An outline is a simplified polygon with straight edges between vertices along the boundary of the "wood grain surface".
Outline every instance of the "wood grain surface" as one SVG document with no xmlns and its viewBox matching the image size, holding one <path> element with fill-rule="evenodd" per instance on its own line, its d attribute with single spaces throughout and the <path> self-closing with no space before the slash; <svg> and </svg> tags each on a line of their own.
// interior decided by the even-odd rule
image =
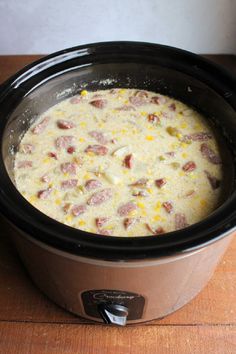
<svg viewBox="0 0 236 354">
<path fill-rule="evenodd" d="M 232 354 L 236 352 L 236 240 L 233 241 L 211 280 L 204 290 L 192 301 L 187 305 L 173 314 L 163 319 L 124 328 L 111 327 L 94 323 L 75 316 L 65 311 L 52 303 L 33 284 L 22 265 L 9 238 L 10 230 L 4 220 L 0 217 L 0 354 L 60 354 L 64 353 L 95 354 L 154 354 L 158 353 L 179 354 Z M 41 56 L 1 56 L 0 61 L 0 83 L 25 65 L 35 60 Z M 227 67 L 230 71 L 236 73 L 236 56 L 207 56 Z"/>
</svg>

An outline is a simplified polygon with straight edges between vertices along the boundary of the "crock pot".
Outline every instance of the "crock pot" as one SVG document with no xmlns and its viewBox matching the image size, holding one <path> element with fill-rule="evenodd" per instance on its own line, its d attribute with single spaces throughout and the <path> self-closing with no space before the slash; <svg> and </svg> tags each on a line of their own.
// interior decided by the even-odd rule
<svg viewBox="0 0 236 354">
<path fill-rule="evenodd" d="M 67 310 L 85 318 L 97 321 L 120 325 L 129 324 L 161 318 L 181 307 L 195 297 L 206 284 L 233 237 L 236 224 L 236 203 L 234 169 L 235 162 L 234 153 L 236 146 L 236 80 L 222 68 L 197 55 L 178 49 L 162 45 L 134 42 L 106 42 L 70 48 L 45 57 L 26 67 L 3 84 L 0 89 L 0 137 L 1 145 L 0 168 L 0 211 L 15 231 L 11 233 L 15 245 L 21 258 L 34 282 L 49 298 Z M 71 228 L 48 217 L 29 204 L 15 188 L 13 173 L 14 156 L 22 136 L 36 118 L 51 106 L 66 98 L 75 95 L 82 89 L 93 90 L 108 89 L 116 87 L 136 88 L 154 91 L 176 98 L 204 114 L 218 129 L 226 142 L 230 156 L 224 163 L 229 192 L 223 204 L 204 220 L 187 228 L 160 236 L 136 237 L 116 237 L 97 235 Z"/>
</svg>

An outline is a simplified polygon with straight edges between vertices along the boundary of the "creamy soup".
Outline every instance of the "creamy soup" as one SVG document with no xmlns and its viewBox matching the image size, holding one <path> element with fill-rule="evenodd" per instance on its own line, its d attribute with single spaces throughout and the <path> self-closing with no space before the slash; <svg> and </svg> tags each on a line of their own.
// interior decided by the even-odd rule
<svg viewBox="0 0 236 354">
<path fill-rule="evenodd" d="M 45 214 L 69 226 L 97 234 L 119 236 L 138 236 L 159 235 L 186 227 L 203 219 L 219 206 L 222 189 L 222 167 L 218 144 L 213 131 L 202 115 L 175 99 L 152 92 L 130 89 L 114 89 L 94 92 L 83 91 L 77 96 L 64 100 L 41 115 L 23 137 L 16 155 L 14 169 L 16 185 L 21 194 L 35 207 Z"/>
</svg>

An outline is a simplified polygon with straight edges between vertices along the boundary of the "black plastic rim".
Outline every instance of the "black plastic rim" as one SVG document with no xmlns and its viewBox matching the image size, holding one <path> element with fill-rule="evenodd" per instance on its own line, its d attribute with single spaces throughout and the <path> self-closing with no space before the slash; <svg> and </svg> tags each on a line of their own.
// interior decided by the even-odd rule
<svg viewBox="0 0 236 354">
<path fill-rule="evenodd" d="M 168 233 L 162 236 L 138 237 L 115 237 L 92 234 L 69 227 L 50 218 L 40 212 L 26 201 L 16 189 L 8 175 L 4 163 L 2 153 L 0 159 L 0 211 L 18 230 L 22 231 L 31 237 L 53 247 L 75 254 L 88 257 L 109 260 L 124 260 L 147 259 L 187 252 L 195 250 L 211 243 L 233 232 L 236 226 L 236 196 L 234 192 L 227 201 L 206 219 L 185 229 Z M 64 50 L 45 57 L 29 65 L 5 82 L 0 88 L 0 111 L 2 104 L 8 102 L 8 96 L 14 90 L 20 91 L 23 97 L 41 81 L 63 72 L 64 67 L 62 64 L 76 59 L 76 68 L 85 65 L 93 65 L 93 63 L 114 62 L 118 53 L 124 63 L 130 56 L 134 59 L 139 57 L 152 58 L 159 55 L 159 64 L 169 67 L 168 57 L 176 60 L 176 69 L 189 74 L 206 83 L 225 99 L 236 112 L 236 80 L 224 69 L 199 56 L 186 51 L 171 47 L 155 44 L 136 42 L 106 42 L 80 46 Z M 1 143 L 8 116 L 3 113 L 0 122 L 0 138 Z"/>
</svg>

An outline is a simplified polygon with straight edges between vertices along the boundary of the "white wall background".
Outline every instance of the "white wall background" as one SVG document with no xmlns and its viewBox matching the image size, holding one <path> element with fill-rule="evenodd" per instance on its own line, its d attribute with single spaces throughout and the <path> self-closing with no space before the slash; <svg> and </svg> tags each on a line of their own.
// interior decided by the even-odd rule
<svg viewBox="0 0 236 354">
<path fill-rule="evenodd" d="M 199 53 L 236 53 L 236 0 L 63 0 L 0 0 L 0 54 L 48 53 L 68 47 L 91 42 L 115 40 L 136 40 L 154 42 L 175 46 Z"/>
</svg>

